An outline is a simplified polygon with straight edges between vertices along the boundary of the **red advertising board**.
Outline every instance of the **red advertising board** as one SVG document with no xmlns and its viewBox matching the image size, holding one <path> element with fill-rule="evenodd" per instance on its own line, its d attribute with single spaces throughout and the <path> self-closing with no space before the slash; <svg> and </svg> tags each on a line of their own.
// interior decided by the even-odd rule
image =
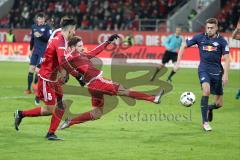
<svg viewBox="0 0 240 160">
<path fill-rule="evenodd" d="M 113 55 L 120 54 L 122 54 L 126 56 L 128 60 L 133 60 L 136 62 L 141 62 L 148 63 L 155 62 L 159 63 L 162 58 L 163 54 L 165 50 L 165 47 L 153 46 L 131 46 L 131 47 L 124 45 L 109 45 L 104 51 L 97 56 L 98 57 L 102 59 L 111 59 Z M 6 60 L 25 61 L 29 61 L 29 43 L 8 43 L 4 42 L 6 43 L 0 43 L 0 60 Z M 186 49 L 183 57 L 183 62 L 189 63 L 189 67 L 196 67 L 199 61 L 199 53 L 198 48 L 194 47 L 191 47 Z M 238 48 L 231 48 L 230 51 L 231 64 L 231 68 L 235 69 L 240 68 L 240 49 Z M 85 45 L 88 51 L 96 47 L 98 45 Z"/>
<path fill-rule="evenodd" d="M 135 41 L 135 45 L 152 46 L 161 46 L 163 42 L 167 35 L 171 34 L 170 33 L 160 32 L 147 32 L 127 31 L 118 31 L 117 33 L 119 34 L 122 39 L 126 37 L 129 34 L 133 35 L 134 41 Z M 98 44 L 106 40 L 111 34 L 115 34 L 117 32 L 112 31 L 94 31 L 78 30 L 76 34 L 82 37 L 85 44 Z M 15 35 L 17 43 L 18 42 L 29 42 L 30 40 L 31 29 L 16 29 L 12 31 Z M 230 48 L 240 48 L 240 41 L 239 41 L 232 39 L 231 34 L 230 34 L 224 33 L 226 34 L 222 34 L 229 43 Z M 0 29 L 0 42 L 4 42 L 6 38 L 7 29 Z M 192 36 L 197 33 L 182 33 L 185 38 L 193 37 Z"/>
</svg>

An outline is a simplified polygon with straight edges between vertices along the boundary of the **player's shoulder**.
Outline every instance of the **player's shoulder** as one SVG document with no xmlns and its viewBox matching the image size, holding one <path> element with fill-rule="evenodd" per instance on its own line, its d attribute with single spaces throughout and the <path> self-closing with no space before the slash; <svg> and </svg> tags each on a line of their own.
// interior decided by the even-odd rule
<svg viewBox="0 0 240 160">
<path fill-rule="evenodd" d="M 64 41 L 64 40 L 61 34 L 57 34 L 57 35 L 51 37 L 50 39 L 50 43 L 55 45 L 58 46 L 58 45 L 63 43 Z"/>
<path fill-rule="evenodd" d="M 50 38 L 56 37 L 57 36 L 61 34 L 61 28 L 57 28 L 59 29 L 55 29 L 52 34 Z"/>
<path fill-rule="evenodd" d="M 69 55 L 68 53 L 67 58 L 70 62 L 72 60 L 76 60 L 82 57 L 80 55 L 79 53 L 75 51 L 73 52 L 69 51 Z"/>
<path fill-rule="evenodd" d="M 46 27 L 44 28 L 51 29 L 51 26 L 47 23 L 46 22 L 44 26 Z"/>
<path fill-rule="evenodd" d="M 223 43 L 227 43 L 227 41 L 224 37 L 223 35 L 222 37 L 222 35 L 218 33 L 217 36 L 218 39 Z"/>
<path fill-rule="evenodd" d="M 194 37 L 201 38 L 206 37 L 206 33 L 198 33 L 194 35 Z"/>
<path fill-rule="evenodd" d="M 201 40 L 205 37 L 205 33 L 196 33 L 198 34 L 194 34 L 192 37 L 188 37 L 187 40 L 188 41 L 192 40 L 196 41 L 200 41 Z"/>
</svg>

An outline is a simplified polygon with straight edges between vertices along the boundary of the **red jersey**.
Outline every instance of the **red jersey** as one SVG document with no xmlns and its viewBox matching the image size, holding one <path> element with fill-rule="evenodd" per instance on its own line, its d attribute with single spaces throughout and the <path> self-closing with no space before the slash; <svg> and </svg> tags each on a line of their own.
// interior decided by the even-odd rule
<svg viewBox="0 0 240 160">
<path fill-rule="evenodd" d="M 45 52 L 39 73 L 40 77 L 48 81 L 57 81 L 57 74 L 58 72 L 61 68 L 62 67 L 67 70 L 67 72 L 74 76 L 74 77 L 78 76 L 79 73 L 75 70 L 70 65 L 66 60 L 65 57 L 66 53 L 67 43 L 66 39 L 64 37 L 61 32 L 56 32 L 56 36 L 52 36 L 48 43 L 48 45 Z"/>
<path fill-rule="evenodd" d="M 76 52 L 71 53 L 71 54 L 67 59 L 68 61 L 71 65 L 74 68 L 80 73 L 84 75 L 84 81 L 87 83 L 92 80 L 94 79 L 102 73 L 102 71 L 94 67 L 93 63 L 89 60 L 94 57 L 98 54 L 104 50 L 109 43 L 110 42 L 105 42 L 103 43 L 94 49 L 86 53 L 81 53 L 74 51 Z"/>
</svg>

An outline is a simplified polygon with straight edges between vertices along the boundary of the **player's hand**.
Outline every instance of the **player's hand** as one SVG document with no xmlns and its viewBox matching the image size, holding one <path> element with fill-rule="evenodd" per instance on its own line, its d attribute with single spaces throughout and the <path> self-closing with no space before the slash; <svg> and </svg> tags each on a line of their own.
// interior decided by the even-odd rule
<svg viewBox="0 0 240 160">
<path fill-rule="evenodd" d="M 37 37 L 37 38 L 42 36 L 42 34 L 38 32 L 34 32 L 34 36 Z"/>
<path fill-rule="evenodd" d="M 82 87 L 85 86 L 86 83 L 84 81 L 84 75 L 80 74 L 76 77 L 75 76 L 76 79 Z"/>
<path fill-rule="evenodd" d="M 69 80 L 69 74 L 66 74 L 63 78 L 62 76 L 61 83 L 62 85 L 67 83 Z"/>
<path fill-rule="evenodd" d="M 29 57 L 28 55 L 29 59 L 30 59 L 32 55 L 33 51 L 34 50 L 30 50 L 29 53 Z"/>
<path fill-rule="evenodd" d="M 109 44 L 110 43 L 116 39 L 121 38 L 116 34 L 111 35 L 108 39 Z"/>
<path fill-rule="evenodd" d="M 225 74 L 224 74 L 222 79 L 224 87 L 226 84 L 227 86 L 228 80 L 228 76 Z"/>
</svg>

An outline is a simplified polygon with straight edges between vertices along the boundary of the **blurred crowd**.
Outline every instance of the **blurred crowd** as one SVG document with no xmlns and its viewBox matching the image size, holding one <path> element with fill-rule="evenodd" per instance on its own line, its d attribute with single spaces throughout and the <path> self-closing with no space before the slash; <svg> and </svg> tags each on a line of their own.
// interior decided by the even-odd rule
<svg viewBox="0 0 240 160">
<path fill-rule="evenodd" d="M 81 29 L 100 30 L 139 30 L 139 19 L 166 19 L 170 12 L 183 1 L 181 0 L 108 0 L 15 0 L 14 5 L 8 15 L 0 20 L 0 28 L 30 28 L 33 23 L 34 17 L 40 10 L 47 15 L 49 23 L 55 28 L 59 27 L 60 18 L 63 16 L 72 16 L 77 18 L 78 25 Z M 232 31 L 236 25 L 240 14 L 240 5 L 239 0 L 232 0 L 226 1 L 222 0 L 222 9 L 217 17 L 219 20 L 219 30 L 225 32 Z M 195 17 L 198 11 L 192 11 L 188 18 L 190 20 Z M 199 0 L 202 4 L 200 9 L 204 7 L 206 0 Z"/>
<path fill-rule="evenodd" d="M 3 21 L 9 23 L 1 23 L 4 24 L 8 24 L 8 26 L 2 26 L 2 27 L 25 28 L 30 28 L 33 21 L 34 16 L 37 12 L 42 11 L 48 16 L 49 21 L 55 25 L 56 28 L 59 23 L 61 17 L 66 15 L 73 16 L 77 18 L 78 25 L 83 29 L 89 29 L 112 30 L 138 30 L 139 24 L 138 22 L 139 18 L 148 18 L 159 19 L 166 18 L 168 14 L 181 0 L 138 0 L 140 1 L 132 0 L 68 0 L 15 0 L 15 4 L 9 14 Z"/>
<path fill-rule="evenodd" d="M 221 11 L 218 15 L 217 17 L 219 21 L 219 30 L 222 32 L 232 32 L 235 28 L 238 21 L 240 17 L 239 18 L 240 12 L 240 4 L 239 0 L 231 0 L 224 2 L 226 3 Z"/>
</svg>

